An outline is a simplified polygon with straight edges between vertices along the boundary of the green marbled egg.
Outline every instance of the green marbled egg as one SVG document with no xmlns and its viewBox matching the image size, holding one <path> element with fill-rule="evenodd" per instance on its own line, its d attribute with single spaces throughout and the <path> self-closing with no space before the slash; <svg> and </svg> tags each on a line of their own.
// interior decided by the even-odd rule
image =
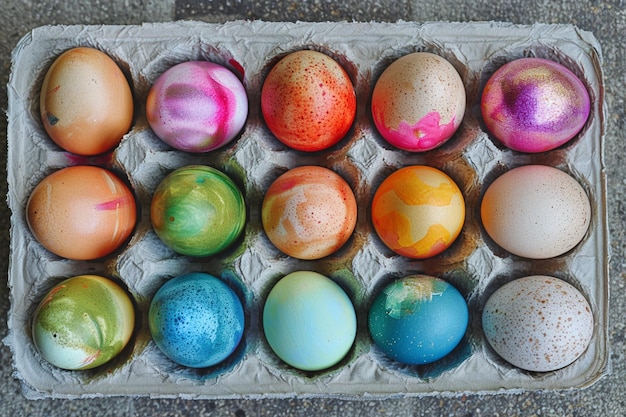
<svg viewBox="0 0 626 417">
<path fill-rule="evenodd" d="M 164 178 L 155 190 L 151 204 L 151 221 L 156 234 L 168 247 L 180 254 L 192 256 L 211 256 L 224 250 L 236 240 L 243 230 L 246 219 L 246 209 L 243 195 L 237 186 L 227 175 L 212 167 L 200 165 L 191 165 L 177 169 Z"/>
<path fill-rule="evenodd" d="M 35 345 L 43 357 L 52 364 L 62 369 L 77 370 L 94 368 L 104 364 L 119 354 L 130 340 L 135 324 L 134 306 L 128 294 L 117 284 L 109 279 L 94 275 L 81 275 L 67 279 L 50 290 L 37 307 L 32 321 L 32 334 Z"/>
</svg>

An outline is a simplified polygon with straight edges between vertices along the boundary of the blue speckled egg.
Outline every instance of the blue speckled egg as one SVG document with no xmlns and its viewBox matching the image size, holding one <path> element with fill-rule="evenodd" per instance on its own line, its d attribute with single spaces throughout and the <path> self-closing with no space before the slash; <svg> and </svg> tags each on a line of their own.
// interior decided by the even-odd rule
<svg viewBox="0 0 626 417">
<path fill-rule="evenodd" d="M 349 297 L 339 285 L 329 278 L 316 272 L 306 271 L 297 271 L 283 277 L 272 289 L 267 297 L 263 312 L 263 328 L 268 343 L 277 356 L 286 363 L 301 370 L 316 371 L 331 367 L 343 359 L 352 346 L 356 336 L 357 323 L 355 310 Z"/>
<path fill-rule="evenodd" d="M 244 312 L 241 302 L 233 290 L 221 280 L 207 273 L 193 272 L 175 277 L 166 282 L 157 292 L 152 300 L 149 310 L 149 327 L 154 341 L 161 351 L 172 360 L 181 365 L 194 368 L 202 368 L 215 365 L 227 358 L 237 347 L 242 337 L 244 329 Z"/>
<path fill-rule="evenodd" d="M 444 357 L 458 345 L 466 331 L 469 318 L 467 303 L 457 289 L 442 279 L 423 275 L 412 275 L 387 285 L 376 297 L 369 311 L 368 324 L 371 335 L 376 346 L 392 359 L 405 364 L 414 365 L 428 364 Z"/>
</svg>

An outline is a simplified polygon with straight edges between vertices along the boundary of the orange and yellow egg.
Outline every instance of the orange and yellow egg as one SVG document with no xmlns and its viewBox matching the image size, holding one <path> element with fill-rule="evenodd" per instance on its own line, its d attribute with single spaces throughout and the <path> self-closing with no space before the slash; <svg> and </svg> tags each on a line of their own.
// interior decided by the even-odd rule
<svg viewBox="0 0 626 417">
<path fill-rule="evenodd" d="M 402 168 L 394 172 L 385 179 L 376 191 L 373 198 L 371 212 L 374 229 L 384 244 L 398 254 L 410 258 L 421 259 L 434 256 L 444 251 L 453 243 L 460 233 L 465 220 L 465 205 L 463 195 L 457 184 L 445 173 L 433 167 L 417 165 Z"/>
</svg>

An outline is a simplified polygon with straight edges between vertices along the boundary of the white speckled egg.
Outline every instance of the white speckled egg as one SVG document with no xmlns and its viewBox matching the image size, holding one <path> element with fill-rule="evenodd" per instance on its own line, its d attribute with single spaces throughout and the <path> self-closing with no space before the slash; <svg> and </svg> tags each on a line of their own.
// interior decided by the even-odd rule
<svg viewBox="0 0 626 417">
<path fill-rule="evenodd" d="M 423 152 L 440 146 L 452 136 L 461 124 L 465 112 L 466 96 L 463 81 L 453 65 L 441 56 L 425 52 L 415 52 L 399 58 L 386 68 L 377 81 L 373 91 L 371 107 L 373 120 L 380 134 L 392 145 L 401 149 L 413 152 Z"/>
<path fill-rule="evenodd" d="M 585 236 L 591 220 L 591 208 L 589 199 L 583 187 L 570 175 L 556 168 L 542 165 L 527 165 L 510 170 L 496 179 L 486 190 L 481 205 L 481 218 L 486 231 L 493 240 L 504 249 L 518 256 L 534 259 L 546 259 L 564 254 L 575 247 Z"/>
<path fill-rule="evenodd" d="M 572 285 L 562 280 L 550 276 L 534 275 L 514 280 L 495 291 L 486 302 L 482 316 L 482 323 L 484 334 L 492 348 L 506 361 L 522 369 L 538 372 L 546 372 L 560 369 L 572 363 L 582 355 L 588 347 L 593 333 L 594 321 L 591 308 L 585 297 Z"/>
</svg>

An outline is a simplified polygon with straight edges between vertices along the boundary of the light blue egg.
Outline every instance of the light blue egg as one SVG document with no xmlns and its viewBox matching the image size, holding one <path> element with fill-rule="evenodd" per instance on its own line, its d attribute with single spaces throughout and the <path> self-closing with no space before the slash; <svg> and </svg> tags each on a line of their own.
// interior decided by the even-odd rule
<svg viewBox="0 0 626 417">
<path fill-rule="evenodd" d="M 445 281 L 438 278 L 422 275 L 413 275 L 394 282 L 385 287 L 375 299 L 369 311 L 368 324 L 373 341 L 386 355 L 399 362 L 412 365 L 421 365 L 435 362 L 450 353 L 461 341 L 466 331 L 469 318 L 467 303 L 458 290 Z"/>
<path fill-rule="evenodd" d="M 170 279 L 156 292 L 149 309 L 149 326 L 153 339 L 158 347 L 165 355 L 178 364 L 194 368 L 202 368 L 215 365 L 226 359 L 236 348 L 242 339 L 244 328 L 244 312 L 241 302 L 233 290 L 220 279 L 206 273 L 192 272 Z"/>
<path fill-rule="evenodd" d="M 273 287 L 266 300 L 263 312 L 263 328 L 268 343 L 277 356 L 292 367 L 307 371 L 317 371 L 331 367 L 343 359 L 353 345 L 356 336 L 357 322 L 354 307 L 350 299 L 341 287 L 329 278 L 319 273 L 308 271 L 297 271 L 285 276 Z"/>
</svg>

